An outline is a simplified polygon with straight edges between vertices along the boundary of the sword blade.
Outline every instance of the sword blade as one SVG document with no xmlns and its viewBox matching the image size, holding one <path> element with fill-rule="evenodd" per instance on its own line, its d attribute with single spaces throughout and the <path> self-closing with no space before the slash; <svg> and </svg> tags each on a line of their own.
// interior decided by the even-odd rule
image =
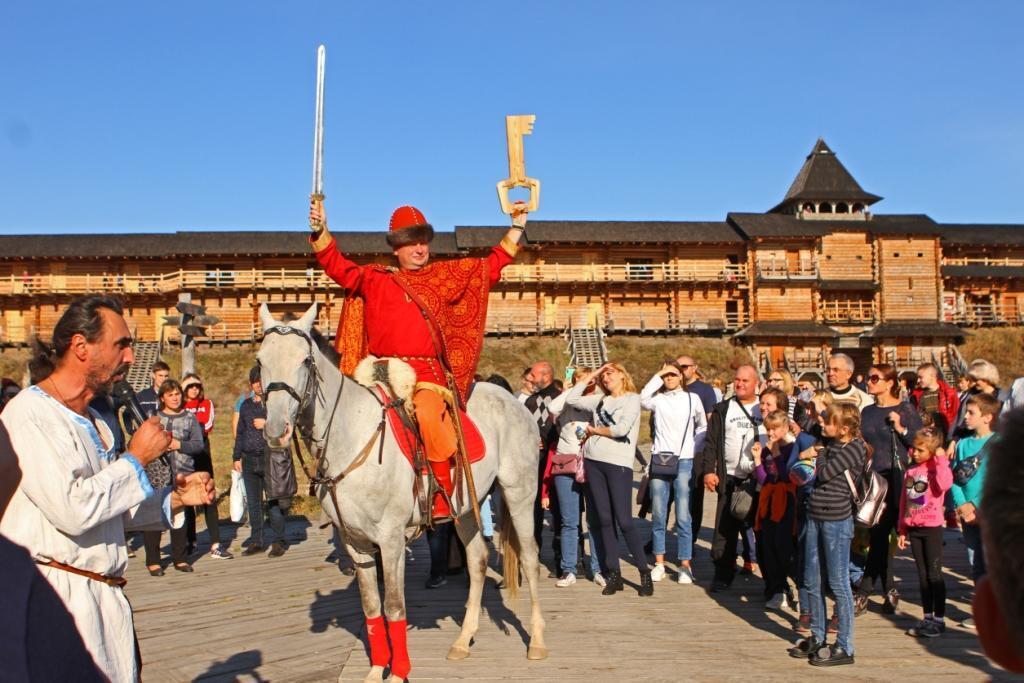
<svg viewBox="0 0 1024 683">
<path fill-rule="evenodd" d="M 313 172 L 312 195 L 323 196 L 323 180 L 322 176 L 323 166 L 323 121 L 325 66 L 326 52 L 324 45 L 319 45 L 317 51 L 316 103 L 315 108 L 315 119 L 313 153 Z"/>
</svg>

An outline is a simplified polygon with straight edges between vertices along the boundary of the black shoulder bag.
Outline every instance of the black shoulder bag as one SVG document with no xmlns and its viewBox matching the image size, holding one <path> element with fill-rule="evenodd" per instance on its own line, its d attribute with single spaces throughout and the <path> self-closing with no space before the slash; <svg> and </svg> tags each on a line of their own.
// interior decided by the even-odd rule
<svg viewBox="0 0 1024 683">
<path fill-rule="evenodd" d="M 737 481 L 732 493 L 729 511 L 734 518 L 740 521 L 746 521 L 753 510 L 754 498 L 757 482 L 756 477 L 750 476 L 741 481 Z M 759 438 L 757 432 L 758 422 L 753 418 L 739 399 L 735 398 L 737 404 L 753 426 L 755 439 Z"/>
</svg>

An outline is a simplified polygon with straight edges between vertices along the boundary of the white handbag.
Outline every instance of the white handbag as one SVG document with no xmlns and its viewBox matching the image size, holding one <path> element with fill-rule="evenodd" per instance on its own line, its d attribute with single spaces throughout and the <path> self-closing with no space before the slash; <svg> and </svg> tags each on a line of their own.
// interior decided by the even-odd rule
<svg viewBox="0 0 1024 683">
<path fill-rule="evenodd" d="M 233 523 L 240 523 L 244 519 L 246 511 L 246 497 L 244 484 L 242 474 L 232 469 L 231 474 L 230 503 L 230 518 Z"/>
</svg>

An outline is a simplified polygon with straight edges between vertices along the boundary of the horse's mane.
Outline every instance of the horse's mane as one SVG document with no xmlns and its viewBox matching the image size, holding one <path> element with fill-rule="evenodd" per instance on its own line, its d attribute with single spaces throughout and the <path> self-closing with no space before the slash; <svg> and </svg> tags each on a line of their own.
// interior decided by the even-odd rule
<svg viewBox="0 0 1024 683">
<path fill-rule="evenodd" d="M 334 347 L 334 345 L 320 332 L 318 328 L 314 327 L 310 333 L 310 337 L 317 347 L 321 354 L 332 364 L 336 367 L 340 366 L 341 357 Z"/>
</svg>

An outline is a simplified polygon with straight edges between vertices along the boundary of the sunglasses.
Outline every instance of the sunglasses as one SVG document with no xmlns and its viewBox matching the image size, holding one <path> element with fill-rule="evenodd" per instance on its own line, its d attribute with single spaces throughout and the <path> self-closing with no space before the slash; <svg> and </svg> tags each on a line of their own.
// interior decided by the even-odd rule
<svg viewBox="0 0 1024 683">
<path fill-rule="evenodd" d="M 871 383 L 876 383 L 882 381 L 883 381 L 883 377 L 879 375 L 870 375 L 867 380 Z"/>
<path fill-rule="evenodd" d="M 694 365 L 690 364 L 680 364 L 677 366 L 681 369 L 685 369 L 688 368 L 695 367 Z"/>
<path fill-rule="evenodd" d="M 928 481 L 908 481 L 905 488 L 909 491 L 912 491 L 919 494 L 928 491 Z"/>
</svg>

